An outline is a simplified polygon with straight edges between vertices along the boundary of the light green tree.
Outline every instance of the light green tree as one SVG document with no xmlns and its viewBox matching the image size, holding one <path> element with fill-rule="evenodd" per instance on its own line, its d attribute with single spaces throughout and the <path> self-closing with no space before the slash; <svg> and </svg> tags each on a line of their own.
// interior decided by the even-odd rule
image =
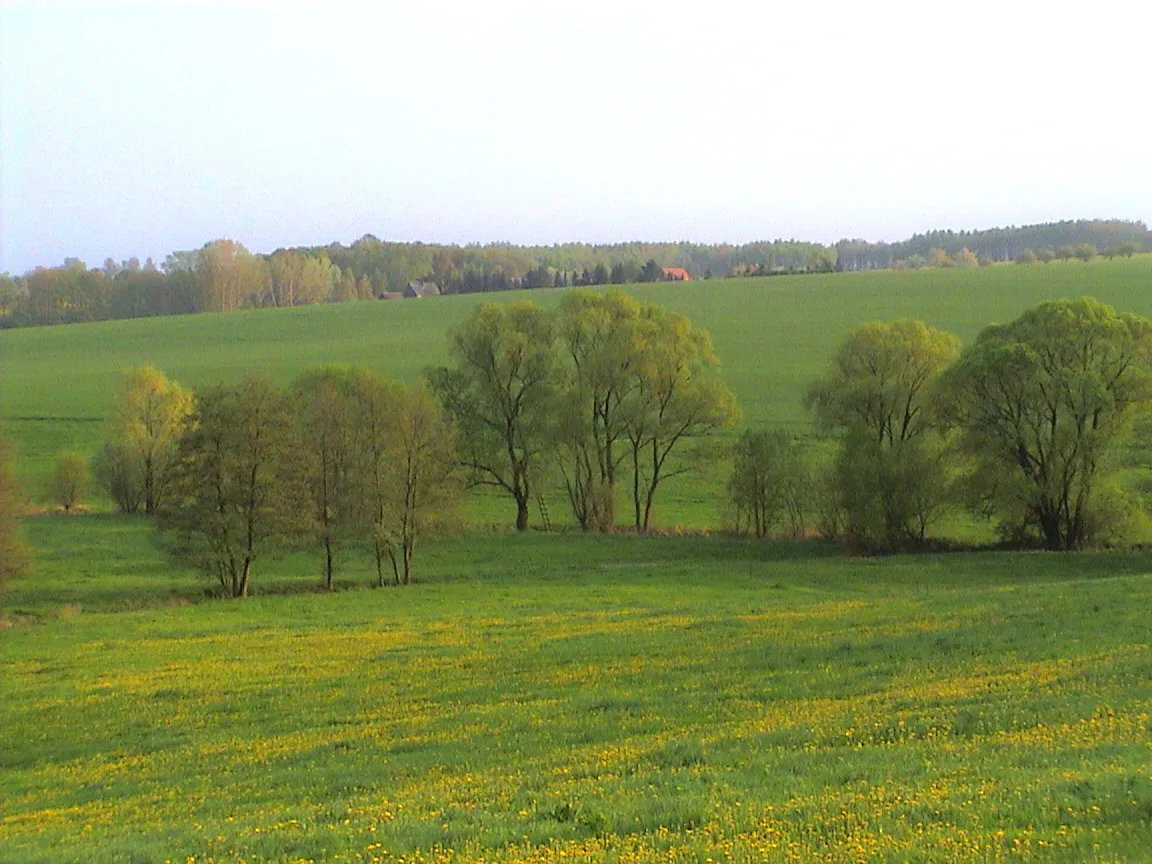
<svg viewBox="0 0 1152 864">
<path fill-rule="evenodd" d="M 95 475 L 123 512 L 137 512 L 142 507 L 147 514 L 155 514 L 161 506 L 169 485 L 176 456 L 176 443 L 194 409 L 193 395 L 150 365 L 130 371 L 124 378 L 110 405 L 107 427 L 108 439 L 94 463 Z"/>
<path fill-rule="evenodd" d="M 736 531 L 752 533 L 759 538 L 765 537 L 780 523 L 787 519 L 789 533 L 795 537 L 803 536 L 813 477 L 806 454 L 795 440 L 780 430 L 747 429 L 733 447 L 733 467 L 728 486 L 729 500 L 734 512 Z"/>
<path fill-rule="evenodd" d="M 1152 323 L 1144 317 L 1119 313 L 1091 298 L 1045 302 L 1008 324 L 987 327 L 943 379 L 947 419 L 961 430 L 961 444 L 975 462 L 969 481 L 982 504 L 999 519 L 1003 535 L 1018 539 L 1036 532 L 1049 549 L 1079 549 L 1108 528 L 1098 517 L 1118 513 L 1108 471 L 1110 459 L 1136 413 L 1152 403 Z"/>
<path fill-rule="evenodd" d="M 179 457 L 174 474 L 172 493 L 162 511 L 161 527 L 173 538 L 175 554 L 212 576 L 227 597 L 247 596 L 254 563 L 299 536 L 306 519 L 306 501 L 294 466 L 298 459 L 289 400 L 282 391 L 265 380 L 251 378 L 234 385 L 217 385 L 198 392 L 197 409 L 179 442 Z"/>
<path fill-rule="evenodd" d="M 805 401 L 823 427 L 840 434 L 840 450 L 834 474 L 845 514 L 845 540 L 862 549 L 894 549 L 923 541 L 928 525 L 942 510 L 947 498 L 948 459 L 943 442 L 937 434 L 932 398 L 933 385 L 940 374 L 959 355 L 959 343 L 953 336 L 912 320 L 868 323 L 852 332 L 841 344 L 829 370 L 808 388 Z"/>
<path fill-rule="evenodd" d="M 56 501 L 68 514 L 80 505 L 88 491 L 90 480 L 88 464 L 83 456 L 73 451 L 63 451 L 57 455 L 55 470 L 53 477 L 53 493 Z"/>
<path fill-rule="evenodd" d="M 394 584 L 412 584 L 416 547 L 452 523 L 464 491 L 464 477 L 456 450 L 456 433 L 433 394 L 423 385 L 410 386 L 383 379 L 374 373 L 358 369 L 350 372 L 350 383 L 354 395 L 352 468 L 354 527 L 374 553 L 378 585 L 385 585 L 384 562 L 390 563 Z"/>
<path fill-rule="evenodd" d="M 296 442 L 295 449 L 298 458 L 293 462 L 308 503 L 306 527 L 323 548 L 325 557 L 323 577 L 324 588 L 330 591 L 333 586 L 336 549 L 352 521 L 354 485 L 355 394 L 348 369 L 326 368 L 306 372 L 294 382 L 290 393 L 295 419 Z"/>
<path fill-rule="evenodd" d="M 468 471 L 470 484 L 494 486 L 507 492 L 515 501 L 517 530 L 528 529 L 530 503 L 548 446 L 556 411 L 556 389 L 559 373 L 554 316 L 530 302 L 479 305 L 470 317 L 449 331 L 449 353 L 454 365 L 430 370 L 427 381 L 458 430 L 460 464 Z"/>
<path fill-rule="evenodd" d="M 558 463 L 563 474 L 575 515 L 582 527 L 610 531 L 615 523 L 618 472 L 629 455 L 625 406 L 639 382 L 644 346 L 655 325 L 642 319 L 642 304 L 621 292 L 598 293 L 584 290 L 568 292 L 561 301 L 559 329 L 568 355 L 568 371 L 562 386 L 564 395 L 563 424 L 557 435 L 560 456 Z"/>
<path fill-rule="evenodd" d="M 714 432 L 736 425 L 740 416 L 736 400 L 721 378 L 720 365 L 708 333 L 680 315 L 666 313 L 658 307 L 647 304 L 636 321 L 637 337 L 631 342 L 639 358 L 631 364 L 633 381 L 622 403 L 622 420 L 631 464 L 634 525 L 637 532 L 645 532 L 650 528 L 656 492 L 663 481 L 692 471 L 717 454 L 715 447 L 709 447 Z"/>
</svg>

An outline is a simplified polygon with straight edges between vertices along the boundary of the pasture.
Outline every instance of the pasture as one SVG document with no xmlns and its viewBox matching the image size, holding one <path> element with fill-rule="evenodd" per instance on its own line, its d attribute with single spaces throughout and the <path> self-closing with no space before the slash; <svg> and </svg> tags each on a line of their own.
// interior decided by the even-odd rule
<svg viewBox="0 0 1152 864">
<path fill-rule="evenodd" d="M 42 560 L 36 577 L 10 584 L 5 606 L 19 623 L 2 633 L 4 674 L 0 686 L 0 855 L 7 864 L 28 862 L 757 861 L 1125 861 L 1145 858 L 1152 827 L 1152 659 L 1146 620 L 1152 589 L 1147 554 L 1077 555 L 998 553 L 850 560 L 816 544 L 771 544 L 720 539 L 480 533 L 428 549 L 417 587 L 313 594 L 314 561 L 293 559 L 262 565 L 254 599 L 202 603 L 194 575 L 170 572 L 143 520 L 95 516 L 34 519 L 29 528 Z M 369 576 L 354 560 L 344 567 L 343 585 Z"/>
</svg>

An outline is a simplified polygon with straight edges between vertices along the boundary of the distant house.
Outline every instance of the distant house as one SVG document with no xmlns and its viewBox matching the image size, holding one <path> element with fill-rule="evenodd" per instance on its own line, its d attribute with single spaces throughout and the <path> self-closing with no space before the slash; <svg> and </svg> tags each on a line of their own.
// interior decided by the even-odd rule
<svg viewBox="0 0 1152 864">
<path fill-rule="evenodd" d="M 661 269 L 661 281 L 690 281 L 691 277 L 686 269 L 678 267 L 666 267 Z"/>
<path fill-rule="evenodd" d="M 441 291 L 436 282 L 414 280 L 408 283 L 403 293 L 404 298 L 419 298 L 437 296 L 441 296 Z"/>
</svg>

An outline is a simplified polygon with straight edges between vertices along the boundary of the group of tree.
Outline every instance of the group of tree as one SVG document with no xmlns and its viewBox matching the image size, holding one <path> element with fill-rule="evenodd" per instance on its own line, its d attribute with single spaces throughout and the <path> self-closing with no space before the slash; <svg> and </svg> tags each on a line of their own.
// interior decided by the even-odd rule
<svg viewBox="0 0 1152 864">
<path fill-rule="evenodd" d="M 734 397 L 724 384 L 709 335 L 688 320 L 618 292 L 596 293 L 579 290 L 566 294 L 555 312 L 528 302 L 480 305 L 471 317 L 449 331 L 449 354 L 454 365 L 431 370 L 428 380 L 458 429 L 463 463 L 472 485 L 487 485 L 503 491 L 514 501 L 517 529 L 527 529 L 532 498 L 554 481 L 563 487 L 575 521 L 585 530 L 611 530 L 617 523 L 617 501 L 622 479 L 629 479 L 634 529 L 645 532 L 650 527 L 658 489 L 670 478 L 693 470 L 711 451 L 711 433 L 736 424 L 739 414 Z"/>
<path fill-rule="evenodd" d="M 97 478 L 123 512 L 156 514 L 176 556 L 209 574 L 227 597 L 247 595 L 254 562 L 281 549 L 316 548 L 323 550 L 323 585 L 332 589 L 338 549 L 351 546 L 371 552 L 379 585 L 389 571 L 395 584 L 410 584 L 416 547 L 432 527 L 448 521 L 460 496 L 454 432 L 428 390 L 388 381 L 362 369 L 328 368 L 307 372 L 286 389 L 255 377 L 190 393 L 153 368 L 131 372 L 112 402 L 107 443 L 95 459 Z"/>
<path fill-rule="evenodd" d="M 641 531 L 649 529 L 659 488 L 668 479 L 693 469 L 714 450 L 708 435 L 738 421 L 736 402 L 722 380 L 709 335 L 685 319 L 619 293 L 597 294 L 576 289 L 552 312 L 529 302 L 481 305 L 448 335 L 453 366 L 428 370 L 429 386 L 392 383 L 362 369 L 326 368 L 307 372 L 285 389 L 258 378 L 189 392 L 150 366 L 129 373 L 111 400 L 106 442 L 93 459 L 93 475 L 122 512 L 155 515 L 177 557 L 209 573 L 226 596 L 246 595 L 254 562 L 278 549 L 315 548 L 323 553 L 323 584 L 331 589 L 339 550 L 350 546 L 371 552 L 381 585 L 389 569 L 396 584 L 411 583 L 416 545 L 435 526 L 448 522 L 467 485 L 490 485 L 503 489 L 515 502 L 517 528 L 528 528 L 530 506 L 548 484 L 563 485 L 577 521 L 587 530 L 611 530 L 617 523 L 616 503 L 622 478 L 630 479 L 634 525 Z M 63 455 L 58 462 L 58 496 L 67 510 L 81 497 L 74 484 L 86 467 Z"/>
<path fill-rule="evenodd" d="M 828 371 L 810 386 L 806 400 L 822 427 L 835 434 L 836 454 L 825 484 L 810 482 L 808 489 L 831 492 L 825 500 L 809 502 L 825 527 L 852 548 L 865 551 L 900 550 L 923 545 L 928 528 L 951 507 L 962 506 L 995 519 L 1000 536 L 1011 543 L 1039 542 L 1049 549 L 1068 550 L 1131 536 L 1145 517 L 1136 496 L 1123 490 L 1115 477 L 1117 454 L 1137 416 L 1152 406 L 1152 321 L 1118 312 L 1090 298 L 1043 303 L 1007 325 L 989 326 L 963 351 L 954 337 L 913 320 L 870 324 L 854 330 L 841 345 Z M 782 440 L 750 431 L 740 442 L 729 492 L 747 528 L 763 534 L 795 486 L 797 471 Z"/>
</svg>

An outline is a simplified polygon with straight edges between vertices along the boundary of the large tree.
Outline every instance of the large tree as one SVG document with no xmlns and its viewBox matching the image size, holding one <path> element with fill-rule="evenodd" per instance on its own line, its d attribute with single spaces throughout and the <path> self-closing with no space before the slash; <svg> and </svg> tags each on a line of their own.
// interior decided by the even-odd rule
<svg viewBox="0 0 1152 864">
<path fill-rule="evenodd" d="M 1127 429 L 1136 410 L 1152 402 L 1152 322 L 1143 317 L 1119 313 L 1091 298 L 1045 302 L 1008 324 L 987 327 L 944 378 L 948 419 L 962 430 L 962 444 L 976 463 L 970 479 L 983 504 L 1000 519 L 1002 532 L 1015 538 L 1037 530 L 1049 549 L 1078 549 L 1091 539 L 1093 532 L 1108 528 L 1095 522 L 1108 509 L 1101 500 L 1107 458 Z"/>
<path fill-rule="evenodd" d="M 279 548 L 287 537 L 298 534 L 303 518 L 303 497 L 298 486 L 289 400 L 281 390 L 263 379 L 247 379 L 235 385 L 218 385 L 199 391 L 197 409 L 180 440 L 171 501 L 165 505 L 161 525 L 176 537 L 175 552 L 214 578 L 225 596 L 238 597 L 248 594 L 253 565 L 260 557 Z"/>
<path fill-rule="evenodd" d="M 455 365 L 431 370 L 427 380 L 459 432 L 461 464 L 469 470 L 470 484 L 495 486 L 507 492 L 515 501 L 517 530 L 528 528 L 529 507 L 553 420 L 557 374 L 554 319 L 548 312 L 529 302 L 510 304 L 480 304 L 468 319 L 449 330 L 449 354 Z"/>
<path fill-rule="evenodd" d="M 352 520 L 353 500 L 353 446 L 355 430 L 355 396 L 348 371 L 336 367 L 305 372 L 295 381 L 291 393 L 296 423 L 295 467 L 308 503 L 307 527 L 323 547 L 325 555 L 323 582 L 326 590 L 332 590 L 336 547 Z"/>
<path fill-rule="evenodd" d="M 633 384 L 623 405 L 623 422 L 631 460 L 634 526 L 640 533 L 649 530 L 657 489 L 663 481 L 697 468 L 710 452 L 706 445 L 713 432 L 736 425 L 740 416 L 736 401 L 719 374 L 720 365 L 708 333 L 684 318 L 650 305 L 644 307 L 636 325 L 640 336 L 633 344 L 640 358 L 633 368 Z"/>
<path fill-rule="evenodd" d="M 123 512 L 136 512 L 142 507 L 147 514 L 155 514 L 162 504 L 169 485 L 176 458 L 177 440 L 194 408 L 193 395 L 150 365 L 130 371 L 124 378 L 110 406 L 108 424 L 108 439 L 96 462 L 96 475 Z"/>
<path fill-rule="evenodd" d="M 386 476 L 385 497 L 390 524 L 386 540 L 397 584 L 412 584 L 413 560 L 417 545 L 434 526 L 443 525 L 455 511 L 463 488 L 460 481 L 456 450 L 456 435 L 436 400 L 424 386 L 418 384 L 413 387 L 401 386 L 395 391 L 400 400 L 391 418 L 392 451 Z"/>
<path fill-rule="evenodd" d="M 560 328 L 570 365 L 563 385 L 565 406 L 560 418 L 564 422 L 556 439 L 561 451 L 560 461 L 574 513 L 582 527 L 609 530 L 615 525 L 616 486 L 619 469 L 628 455 L 627 403 L 638 385 L 644 360 L 643 349 L 656 325 L 643 317 L 641 303 L 620 292 L 573 291 L 566 294 L 560 304 Z"/>
<path fill-rule="evenodd" d="M 808 387 L 805 401 L 823 427 L 841 434 L 840 452 L 836 462 L 836 484 L 845 507 L 847 540 L 860 548 L 896 548 L 923 540 L 927 526 L 943 505 L 946 469 L 941 442 L 930 434 L 936 427 L 932 406 L 933 383 L 960 352 L 956 338 L 917 321 L 871 322 L 855 330 L 842 342 L 827 373 Z"/>
<path fill-rule="evenodd" d="M 354 401 L 350 468 L 353 505 L 353 526 L 375 556 L 378 585 L 384 586 L 384 562 L 389 561 L 395 585 L 412 583 L 413 563 L 417 544 L 451 519 L 464 489 L 456 449 L 456 434 L 433 395 L 422 385 L 411 387 L 358 368 L 348 374 Z"/>
</svg>

